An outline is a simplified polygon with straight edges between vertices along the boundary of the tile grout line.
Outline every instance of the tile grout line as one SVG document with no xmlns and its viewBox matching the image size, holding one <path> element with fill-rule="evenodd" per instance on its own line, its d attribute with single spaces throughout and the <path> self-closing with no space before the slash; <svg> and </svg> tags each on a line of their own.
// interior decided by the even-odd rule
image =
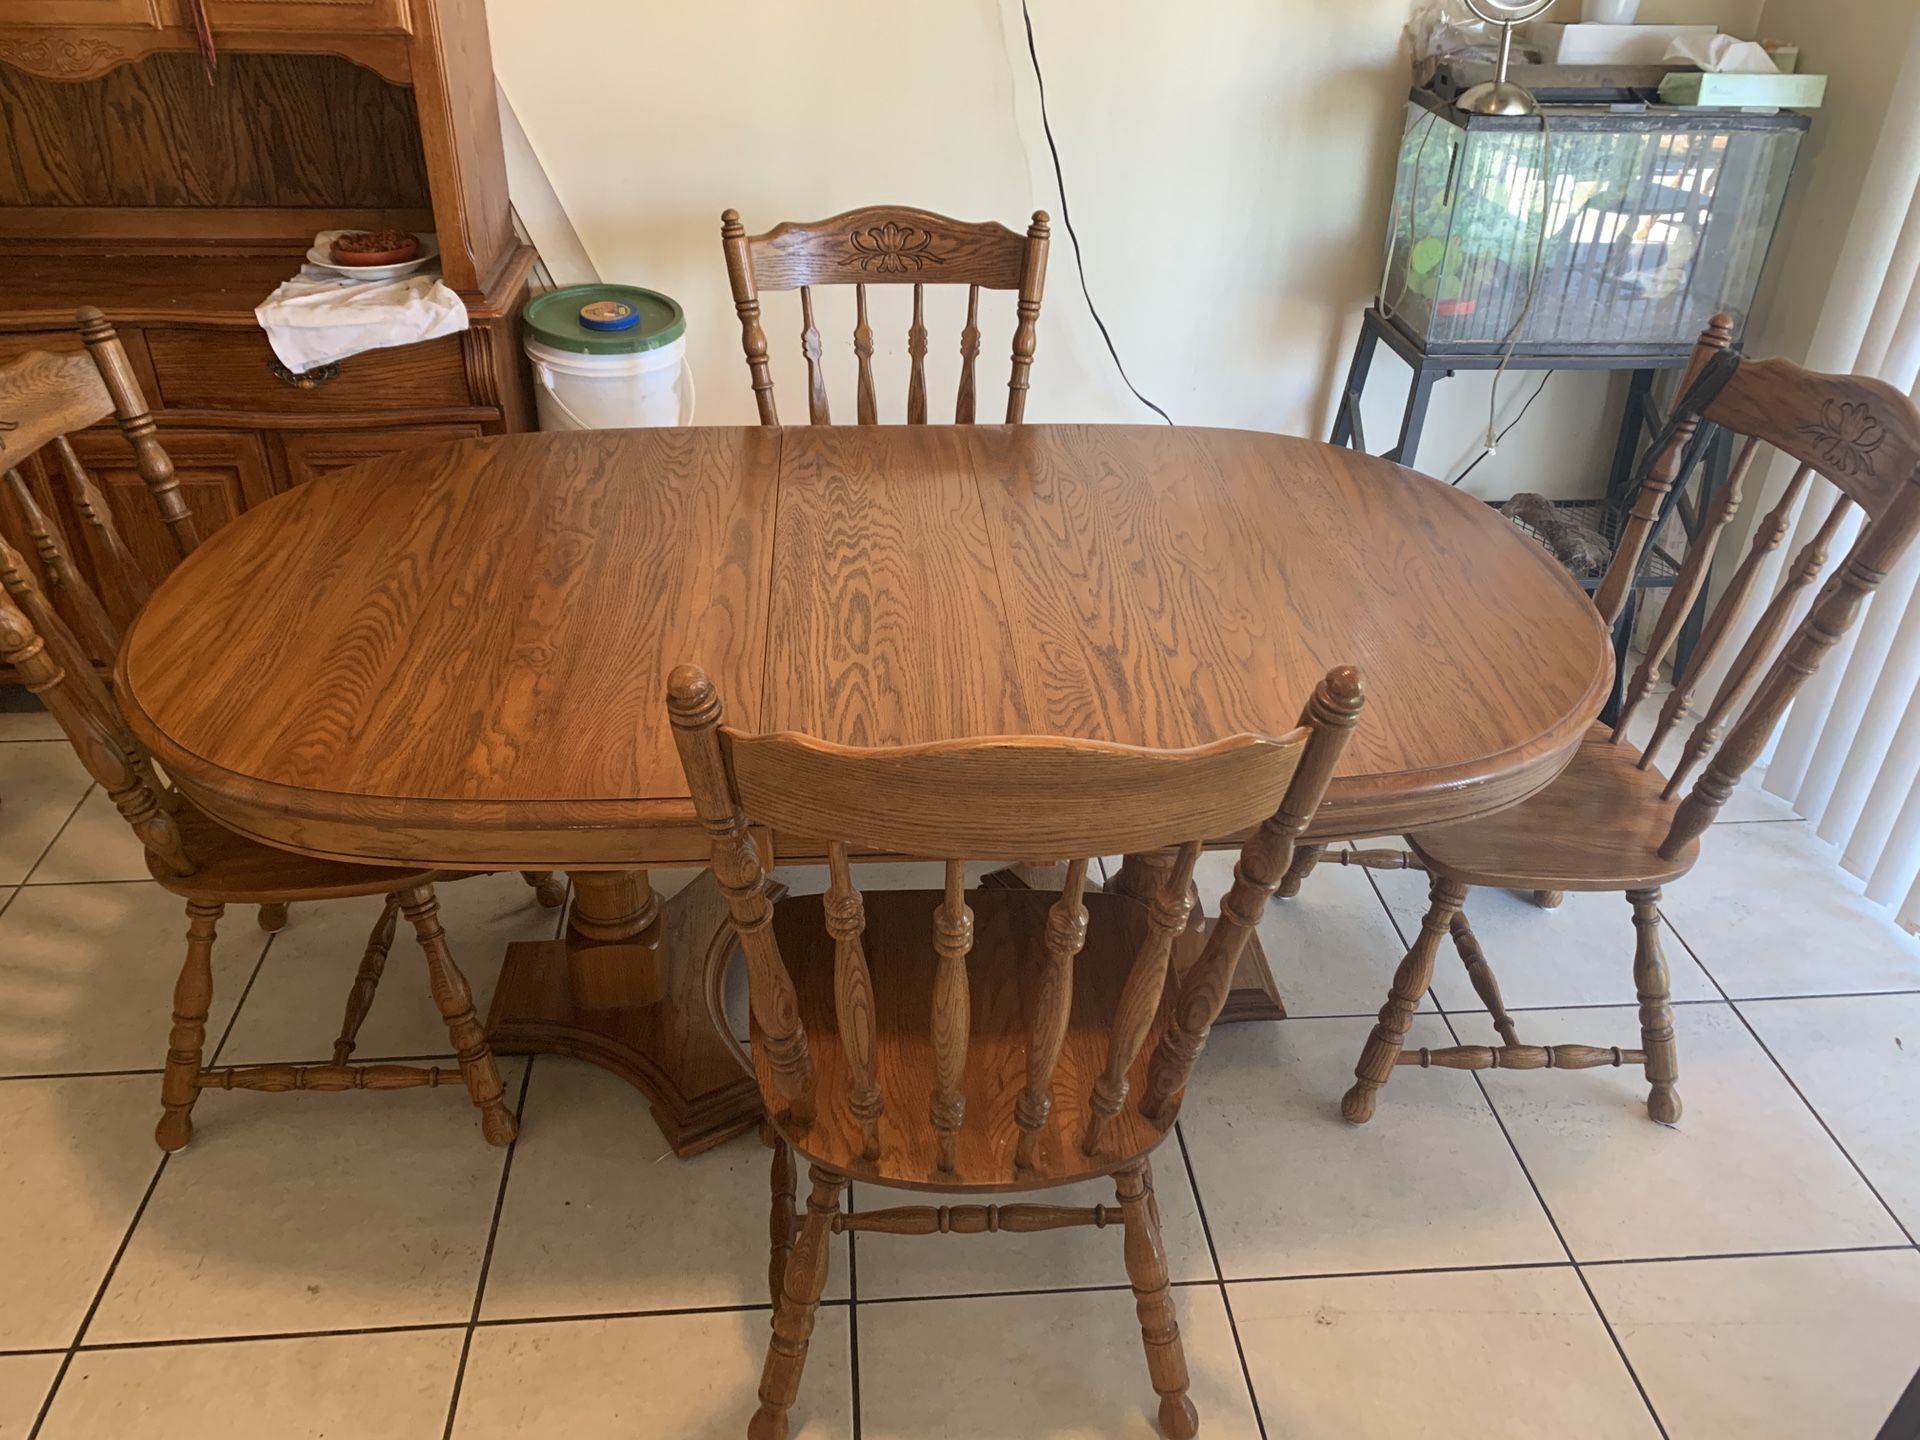
<svg viewBox="0 0 1920 1440">
<path fill-rule="evenodd" d="M 74 1359 L 121 1262 L 174 1152 L 163 1152 L 148 1185 L 69 1346 L 26 1439 L 37 1440 Z M 239 999 L 213 1051 L 216 1057 L 230 1035 L 243 1003 L 262 967 L 275 937 L 268 935 Z"/>
<path fill-rule="evenodd" d="M 1667 1430 L 1631 1360 L 1573 1253 L 1562 1228 L 1525 1161 L 1479 1070 L 1469 1071 L 1488 1109 L 1550 1226 L 1587 1298 L 1662 1440 L 1670 1440 Z M 1429 985 L 1428 994 L 1454 1042 L 1461 1043 L 1451 1016 Z M 1397 935 L 1402 933 L 1372 872 L 1367 870 L 1367 878 Z"/>
<path fill-rule="evenodd" d="M 476 1280 L 473 1302 L 464 1332 L 450 1394 L 442 1440 L 451 1440 L 456 1422 L 466 1368 L 482 1305 L 513 1161 L 524 1116 L 536 1056 L 529 1056 L 526 1062 L 515 1109 L 515 1136 L 506 1149 L 486 1242 Z"/>
<path fill-rule="evenodd" d="M 858 1331 L 859 1300 L 856 1249 L 859 1232 L 850 1230 L 846 1234 L 848 1245 L 848 1287 L 849 1372 L 852 1440 L 862 1440 L 863 1428 L 859 1366 Z M 855 1211 L 855 1184 L 850 1178 L 846 1188 L 845 1211 Z"/>
<path fill-rule="evenodd" d="M 18 883 L 19 889 L 25 889 L 32 877 L 45 862 L 48 855 L 58 843 L 87 799 L 96 787 L 90 780 L 78 800 L 74 804 L 65 818 Z M 7 904 L 10 909 L 11 898 Z"/>
<path fill-rule="evenodd" d="M 1174 1135 L 1193 1197 L 1214 1272 L 1213 1283 L 1222 1301 L 1247 1394 L 1261 1440 L 1267 1440 L 1267 1430 L 1257 1391 L 1251 1378 L 1250 1368 L 1211 1230 L 1197 1178 L 1185 1140 L 1183 1131 L 1176 1120 Z"/>
<path fill-rule="evenodd" d="M 1740 1007 L 1741 1003 L 1733 1000 L 1684 936 L 1668 921 L 1669 927 L 1684 949 L 1726 999 L 1730 1010 L 1789 1086 L 1795 1095 L 1909 1244 L 1917 1245 L 1913 1231 L 1906 1225 L 1803 1090 Z"/>
</svg>

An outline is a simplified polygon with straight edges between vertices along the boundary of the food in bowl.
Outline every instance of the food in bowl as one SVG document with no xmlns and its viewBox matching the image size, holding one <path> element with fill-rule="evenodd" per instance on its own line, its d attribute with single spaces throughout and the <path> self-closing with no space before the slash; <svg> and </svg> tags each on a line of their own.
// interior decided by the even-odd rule
<svg viewBox="0 0 1920 1440">
<path fill-rule="evenodd" d="M 412 233 L 395 230 L 344 232 L 330 241 L 329 252 L 334 263 L 345 266 L 361 267 L 397 264 L 416 259 L 420 251 L 420 240 Z"/>
</svg>

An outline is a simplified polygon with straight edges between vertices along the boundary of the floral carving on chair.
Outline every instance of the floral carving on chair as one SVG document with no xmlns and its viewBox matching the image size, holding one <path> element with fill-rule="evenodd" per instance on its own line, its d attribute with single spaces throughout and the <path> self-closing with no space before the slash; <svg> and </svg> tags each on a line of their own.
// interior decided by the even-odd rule
<svg viewBox="0 0 1920 1440">
<path fill-rule="evenodd" d="M 861 270 L 883 274 L 902 274 L 919 271 L 929 264 L 940 265 L 945 261 L 930 251 L 933 237 L 929 231 L 891 221 L 861 231 L 857 229 L 849 232 L 849 241 L 857 256 Z"/>
<path fill-rule="evenodd" d="M 1875 475 L 1874 455 L 1885 439 L 1885 431 L 1866 403 L 1829 400 L 1823 405 L 1819 421 L 1803 422 L 1797 429 L 1813 440 L 1815 448 L 1823 460 L 1844 475 Z"/>
</svg>

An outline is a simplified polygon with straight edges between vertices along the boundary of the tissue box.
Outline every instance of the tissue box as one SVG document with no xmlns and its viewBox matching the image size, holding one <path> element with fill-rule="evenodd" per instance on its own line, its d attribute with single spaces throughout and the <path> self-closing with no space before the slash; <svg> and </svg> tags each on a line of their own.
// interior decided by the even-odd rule
<svg viewBox="0 0 1920 1440">
<path fill-rule="evenodd" d="M 1824 75 L 1762 74 L 1683 72 L 1666 75 L 1659 88 L 1660 101 L 1672 105 L 1732 107 L 1772 107 L 1792 109 L 1816 109 L 1822 104 L 1828 78 Z"/>
<path fill-rule="evenodd" d="M 1657 64 L 1666 57 L 1668 45 L 1676 38 L 1687 35 L 1710 37 L 1718 32 L 1714 25 L 1554 23 L 1535 22 L 1523 28 L 1527 39 L 1540 47 L 1544 65 Z"/>
</svg>

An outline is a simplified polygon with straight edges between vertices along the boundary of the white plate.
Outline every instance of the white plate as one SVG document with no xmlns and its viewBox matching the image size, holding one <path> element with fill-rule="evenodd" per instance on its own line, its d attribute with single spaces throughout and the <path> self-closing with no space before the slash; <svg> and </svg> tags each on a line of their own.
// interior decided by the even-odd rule
<svg viewBox="0 0 1920 1440">
<path fill-rule="evenodd" d="M 307 254 L 310 263 L 344 276 L 359 280 L 373 280 L 397 278 L 413 273 L 437 258 L 439 250 L 435 234 L 415 232 L 421 244 L 420 254 L 412 260 L 385 265 L 353 266 L 338 264 L 330 259 L 329 243 L 337 236 L 352 232 L 341 230 L 320 232 Z"/>
</svg>

